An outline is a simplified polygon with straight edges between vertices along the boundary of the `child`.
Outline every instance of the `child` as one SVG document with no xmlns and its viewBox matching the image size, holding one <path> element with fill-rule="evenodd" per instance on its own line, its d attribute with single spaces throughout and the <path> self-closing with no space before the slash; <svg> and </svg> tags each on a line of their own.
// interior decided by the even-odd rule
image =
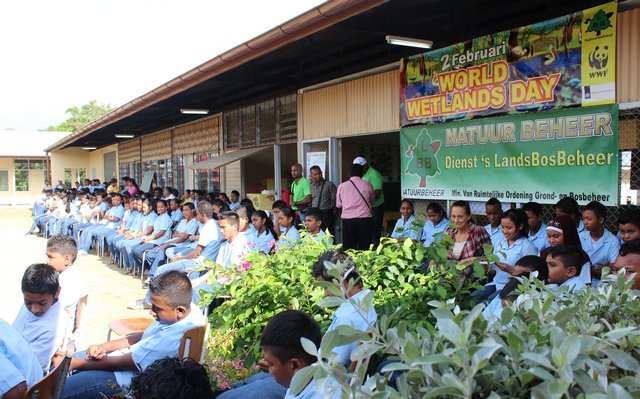
<svg viewBox="0 0 640 399">
<path fill-rule="evenodd" d="M 494 252 L 500 260 L 491 267 L 497 272 L 492 282 L 486 285 L 484 289 L 473 293 L 473 297 L 479 300 L 492 300 L 503 288 L 508 281 L 511 275 L 515 273 L 516 262 L 523 257 L 529 255 L 538 255 L 538 250 L 528 241 L 528 227 L 526 215 L 521 209 L 510 209 L 501 216 L 501 226 L 504 238 L 494 247 Z"/>
<path fill-rule="evenodd" d="M 621 247 L 619 255 L 612 267 L 612 269 L 615 273 L 624 268 L 628 279 L 635 273 L 633 287 L 635 289 L 640 289 L 640 240 L 626 241 Z"/>
<path fill-rule="evenodd" d="M 67 335 L 73 335 L 72 341 L 76 341 L 81 334 L 81 324 L 83 312 L 87 302 L 88 294 L 88 289 L 77 268 L 74 264 L 77 256 L 77 249 L 75 241 L 71 237 L 65 236 L 54 236 L 49 239 L 47 243 L 47 252 L 48 264 L 54 268 L 59 274 L 59 278 L 60 291 L 59 300 L 66 322 L 66 331 Z"/>
<path fill-rule="evenodd" d="M 249 242 L 253 245 L 253 249 L 262 252 L 266 254 L 270 253 L 275 245 L 276 235 L 271 220 L 268 216 L 265 211 L 259 210 L 253 213 L 251 217 L 251 221 L 254 228 Z"/>
<path fill-rule="evenodd" d="M 504 238 L 501 227 L 502 207 L 501 203 L 498 199 L 494 198 L 490 198 L 485 204 L 485 211 L 489 224 L 484 226 L 486 230 L 490 237 L 492 245 L 495 248 L 499 242 L 501 242 Z"/>
<path fill-rule="evenodd" d="M 564 197 L 557 202 L 554 207 L 555 216 L 569 216 L 574 222 L 579 233 L 585 230 L 585 228 L 579 208 L 579 206 L 576 200 L 570 197 Z"/>
<path fill-rule="evenodd" d="M 328 328 L 327 332 L 332 331 L 341 326 L 348 326 L 357 330 L 366 332 L 374 326 L 377 320 L 377 315 L 375 310 L 372 306 L 367 309 L 358 309 L 364 299 L 371 291 L 363 287 L 363 284 L 353 261 L 349 256 L 342 252 L 336 251 L 329 251 L 320 256 L 313 266 L 312 275 L 317 281 L 333 282 L 336 278 L 330 275 L 325 265 L 326 261 L 335 264 L 339 264 L 344 268 L 340 277 L 340 282 L 345 289 L 348 300 L 342 303 L 334 313 L 332 323 Z M 348 367 L 351 365 L 351 352 L 357 348 L 357 342 L 354 342 L 336 347 L 332 350 L 336 357 L 337 362 Z M 366 316 L 360 312 L 366 313 Z M 349 288 L 351 282 L 351 288 Z"/>
<path fill-rule="evenodd" d="M 592 266 L 590 271 L 594 277 L 599 278 L 601 274 L 602 267 L 610 265 L 614 263 L 618 255 L 619 249 L 619 240 L 603 226 L 606 215 L 606 207 L 598 201 L 592 201 L 583 208 L 582 216 L 585 227 L 585 230 L 579 234 L 582 247 L 589 257 Z M 598 280 L 591 282 L 596 285 Z"/>
<path fill-rule="evenodd" d="M 143 371 L 158 359 L 177 356 L 181 339 L 186 330 L 203 325 L 206 321 L 201 312 L 191 304 L 192 291 L 191 284 L 185 274 L 177 271 L 173 271 L 159 276 L 151 281 L 150 287 L 152 307 L 151 312 L 156 321 L 141 334 L 136 334 L 120 339 L 88 347 L 85 358 L 73 358 L 69 368 L 80 372 L 69 377 L 64 386 L 62 398 L 84 397 L 89 398 L 101 398 L 100 394 L 115 395 L 124 387 L 129 387 L 136 372 Z M 116 356 L 115 351 L 121 351 Z"/>
<path fill-rule="evenodd" d="M 397 221 L 391 234 L 391 237 L 399 240 L 403 240 L 407 238 L 417 240 L 420 234 L 414 224 L 415 220 L 414 211 L 414 205 L 412 201 L 408 199 L 402 199 L 400 209 L 400 214 L 401 216 Z"/>
<path fill-rule="evenodd" d="M 486 320 L 493 322 L 501 316 L 502 309 L 509 303 L 509 299 L 520 283 L 520 280 L 516 277 L 525 277 L 534 272 L 537 272 L 537 278 L 542 281 L 546 281 L 548 277 L 547 265 L 544 259 L 535 255 L 527 255 L 517 261 L 512 275 L 499 294 L 493 298 L 487 307 L 483 310 L 483 314 Z"/>
<path fill-rule="evenodd" d="M 22 279 L 22 290 L 24 302 L 13 324 L 14 328 L 21 333 L 37 357 L 43 371 L 47 372 L 52 358 L 57 349 L 62 346 L 66 331 L 65 319 L 61 313 L 60 303 L 58 299 L 60 291 L 58 280 L 58 274 L 53 267 L 46 264 L 33 264 L 26 269 Z"/>
<path fill-rule="evenodd" d="M 322 229 L 322 213 L 320 209 L 312 207 L 306 209 L 304 223 L 304 225 L 307 232 L 316 242 L 324 242 L 326 239 L 330 245 L 333 241 Z"/>
<path fill-rule="evenodd" d="M 0 398 L 9 399 L 22 399 L 28 388 L 38 382 L 42 378 L 43 373 L 37 358 L 21 334 L 4 321 L 0 319 Z"/>
<path fill-rule="evenodd" d="M 278 219 L 278 223 L 280 227 L 280 234 L 276 246 L 276 250 L 283 248 L 289 248 L 293 246 L 300 240 L 300 236 L 298 231 L 295 225 L 296 213 L 290 208 L 282 208 Z"/>
<path fill-rule="evenodd" d="M 236 190 L 232 190 L 230 194 L 230 200 L 229 207 L 231 211 L 236 211 L 240 206 L 240 193 Z"/>
<path fill-rule="evenodd" d="M 175 198 L 174 198 L 169 201 L 170 212 L 170 216 L 172 221 L 172 226 L 174 229 L 183 218 L 183 216 L 179 200 Z"/>
<path fill-rule="evenodd" d="M 424 225 L 421 238 L 425 247 L 430 246 L 434 241 L 436 235 L 445 232 L 449 224 L 445 210 L 441 204 L 437 202 L 430 202 L 427 206 L 426 212 L 427 216 L 427 220 Z"/>
<path fill-rule="evenodd" d="M 272 205 L 272 211 L 271 211 L 273 226 L 274 224 L 274 229 L 278 234 L 279 235 L 281 231 L 281 229 L 279 225 L 279 218 L 283 209 L 288 207 L 286 203 L 284 201 L 280 200 L 276 200 Z"/>
<path fill-rule="evenodd" d="M 624 211 L 621 215 L 618 220 L 619 231 L 618 235 L 622 244 L 629 241 L 636 240 L 640 239 L 640 212 L 635 208 Z"/>
<path fill-rule="evenodd" d="M 157 360 L 132 380 L 131 389 L 134 399 L 145 399 L 149 398 L 158 399 L 210 399 L 215 396 L 211 388 L 208 373 L 204 367 L 195 361 L 190 359 L 186 359 L 182 360 L 174 357 Z"/>
<path fill-rule="evenodd" d="M 540 252 L 549 246 L 546 233 L 546 226 L 542 221 L 542 206 L 536 202 L 527 202 L 522 208 L 526 214 L 529 227 L 528 239 L 536 248 Z"/>
<path fill-rule="evenodd" d="M 586 287 L 585 283 L 579 276 L 587 257 L 583 250 L 575 246 L 567 246 L 561 245 L 550 248 L 546 257 L 548 272 L 548 284 L 553 287 L 568 287 L 573 290 L 577 291 Z"/>
</svg>

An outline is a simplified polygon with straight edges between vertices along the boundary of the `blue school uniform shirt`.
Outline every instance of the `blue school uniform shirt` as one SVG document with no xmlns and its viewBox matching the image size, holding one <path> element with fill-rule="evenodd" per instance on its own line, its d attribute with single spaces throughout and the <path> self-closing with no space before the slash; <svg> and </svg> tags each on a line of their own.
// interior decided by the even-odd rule
<svg viewBox="0 0 640 399">
<path fill-rule="evenodd" d="M 442 233 L 446 230 L 449 224 L 449 220 L 447 218 L 443 218 L 438 224 L 434 226 L 433 222 L 431 220 L 427 220 L 424 225 L 422 232 L 422 236 L 423 244 L 426 247 L 430 246 L 434 241 L 437 234 Z"/>
<path fill-rule="evenodd" d="M 356 306 L 360 304 L 366 295 L 372 291 L 365 289 L 362 290 L 345 301 L 338 307 L 333 316 L 332 322 L 326 331 L 332 331 L 341 326 L 349 326 L 360 331 L 366 331 L 377 322 L 377 315 L 373 306 L 367 309 L 366 320 Z M 336 356 L 336 360 L 343 365 L 347 365 L 351 363 L 350 356 L 353 350 L 355 350 L 358 344 L 356 341 L 352 343 L 336 347 L 332 351 Z M 355 306 L 351 301 L 355 302 Z"/>
<path fill-rule="evenodd" d="M 292 225 L 289 229 L 283 230 L 281 235 L 276 246 L 276 249 L 285 248 L 289 248 L 293 246 L 300 240 L 300 236 L 298 231 L 296 227 Z"/>
<path fill-rule="evenodd" d="M 165 231 L 158 239 L 153 240 L 149 242 L 156 245 L 160 245 L 168 241 L 171 237 L 171 229 L 173 225 L 173 222 L 167 212 L 165 212 L 155 218 L 153 225 L 153 235 L 161 231 Z"/>
<path fill-rule="evenodd" d="M 108 208 L 108 204 L 105 202 L 103 201 L 97 206 L 101 213 L 103 213 L 107 212 Z"/>
<path fill-rule="evenodd" d="M 592 283 L 592 279 L 590 266 L 593 265 L 613 264 L 617 258 L 619 253 L 620 245 L 619 239 L 606 229 L 605 229 L 602 237 L 596 241 L 593 240 L 589 231 L 585 229 L 579 235 L 582 247 L 589 257 L 590 262 L 583 266 L 580 276 L 584 283 L 588 284 Z"/>
<path fill-rule="evenodd" d="M 17 385 L 24 381 L 28 386 L 32 386 L 44 376 L 38 360 L 23 337 L 12 327 L 5 321 L 0 319 L 0 397 Z"/>
<path fill-rule="evenodd" d="M 508 264 L 512 266 L 516 266 L 517 261 L 523 257 L 529 255 L 537 255 L 538 251 L 534 245 L 525 237 L 520 237 L 513 244 L 509 245 L 507 239 L 503 238 L 494 248 L 494 254 L 498 257 L 500 262 Z M 511 274 L 501 270 L 494 265 L 492 265 L 492 269 L 496 270 L 496 274 L 492 282 L 486 285 L 495 285 L 497 291 L 500 291 L 506 284 L 511 276 Z"/>
<path fill-rule="evenodd" d="M 198 231 L 199 225 L 196 219 L 192 217 L 192 219 L 187 221 L 187 219 L 183 218 L 183 219 L 179 221 L 178 225 L 176 227 L 175 231 L 181 233 L 186 233 L 190 235 L 194 234 Z"/>
<path fill-rule="evenodd" d="M 495 252 L 495 249 L 499 243 L 503 240 L 504 240 L 504 236 L 500 225 L 495 228 L 490 224 L 488 224 L 484 226 L 484 227 L 490 237 L 492 245 Z"/>
<path fill-rule="evenodd" d="M 415 220 L 415 215 L 410 215 L 406 222 L 402 217 L 398 219 L 391 234 L 391 237 L 396 239 L 403 238 L 410 238 L 414 240 L 418 240 L 421 233 L 420 231 L 417 231 L 413 224 Z"/>
<path fill-rule="evenodd" d="M 176 210 L 171 212 L 171 215 L 170 215 L 172 222 L 176 223 L 180 222 L 183 218 L 183 215 L 181 210 L 179 209 Z"/>
<path fill-rule="evenodd" d="M 150 213 L 146 215 L 142 214 L 142 221 L 140 230 L 144 232 L 146 231 L 148 227 L 153 227 L 155 220 L 156 219 L 158 215 L 153 211 L 150 212 Z"/>
<path fill-rule="evenodd" d="M 123 218 L 125 210 L 123 205 L 119 205 L 111 208 L 106 212 L 105 216 L 106 215 L 112 216 L 118 218 L 118 222 L 113 222 L 113 221 L 106 223 L 106 227 L 111 228 L 111 229 L 115 228 L 119 225 L 119 221 Z"/>
<path fill-rule="evenodd" d="M 560 284 L 561 285 L 555 284 L 550 284 L 546 285 L 553 290 L 558 290 L 563 287 L 569 287 L 569 289 L 575 292 L 579 291 L 583 289 L 587 286 L 581 277 L 575 276 Z"/>
<path fill-rule="evenodd" d="M 249 231 L 249 245 L 252 250 L 259 251 L 268 254 L 271 250 L 275 244 L 275 239 L 273 235 L 269 230 L 265 230 L 265 232 L 261 233 L 254 229 L 253 231 Z"/>
<path fill-rule="evenodd" d="M 142 212 L 134 211 L 132 214 L 131 220 L 129 223 L 129 227 L 127 227 L 127 230 L 135 232 L 140 231 L 142 227 L 142 223 L 144 218 L 144 216 Z"/>
<path fill-rule="evenodd" d="M 546 228 L 547 228 L 546 224 L 542 223 L 538 231 L 534 234 L 529 233 L 528 238 L 531 243 L 535 246 L 539 253 L 543 250 L 547 248 L 549 245 L 546 232 Z"/>
<path fill-rule="evenodd" d="M 188 316 L 181 321 L 171 324 L 166 324 L 156 321 L 149 326 L 144 332 L 140 341 L 130 347 L 130 354 L 139 372 L 143 371 L 150 365 L 157 360 L 168 357 L 175 357 L 179 355 L 178 352 L 180 342 L 185 331 L 205 324 L 206 320 L 201 311 L 193 304 L 191 304 L 191 310 Z M 117 383 L 121 386 L 129 386 L 136 373 L 132 371 L 114 371 Z"/>
</svg>

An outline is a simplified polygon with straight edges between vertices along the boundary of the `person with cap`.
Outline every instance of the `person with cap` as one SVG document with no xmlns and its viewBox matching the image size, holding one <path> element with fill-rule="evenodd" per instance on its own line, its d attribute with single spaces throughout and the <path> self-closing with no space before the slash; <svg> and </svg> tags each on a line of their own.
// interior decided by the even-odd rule
<svg viewBox="0 0 640 399">
<path fill-rule="evenodd" d="M 304 210 L 310 205 L 312 201 L 311 186 L 309 180 L 302 175 L 302 164 L 295 164 L 291 166 L 291 175 L 293 179 L 291 186 L 292 197 L 291 200 L 291 209 L 299 213 L 302 220 L 304 217 Z"/>
<path fill-rule="evenodd" d="M 362 166 L 364 174 L 361 178 L 373 187 L 375 198 L 372 205 L 372 227 L 371 231 L 372 235 L 372 242 L 375 246 L 379 243 L 381 235 L 383 222 L 384 210 L 383 178 L 380 172 L 369 165 L 366 159 L 362 156 L 358 156 L 353 160 L 353 164 L 357 164 Z"/>
</svg>

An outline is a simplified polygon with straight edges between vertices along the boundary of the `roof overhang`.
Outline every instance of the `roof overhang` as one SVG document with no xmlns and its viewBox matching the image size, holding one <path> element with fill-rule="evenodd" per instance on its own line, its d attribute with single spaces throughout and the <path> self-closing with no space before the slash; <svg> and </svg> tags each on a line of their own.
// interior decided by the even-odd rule
<svg viewBox="0 0 640 399">
<path fill-rule="evenodd" d="M 420 49 L 388 45 L 384 36 L 391 34 L 433 40 L 437 48 L 482 35 L 560 16 L 606 2 L 602 0 L 532 0 L 517 2 L 497 0 L 334 0 L 325 3 L 257 37 L 230 50 L 127 103 L 99 119 L 85 126 L 78 132 L 50 146 L 47 151 L 56 150 L 70 146 L 93 146 L 100 147 L 118 142 L 114 135 L 118 133 L 132 133 L 139 136 L 197 120 L 198 116 L 180 114 L 179 108 L 206 108 L 215 113 L 282 94 L 397 61 L 401 58 L 419 53 Z"/>
</svg>

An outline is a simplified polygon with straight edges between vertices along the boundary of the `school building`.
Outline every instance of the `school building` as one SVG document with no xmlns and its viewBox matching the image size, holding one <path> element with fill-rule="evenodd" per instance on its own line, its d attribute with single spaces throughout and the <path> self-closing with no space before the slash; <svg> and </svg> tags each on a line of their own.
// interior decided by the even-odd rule
<svg viewBox="0 0 640 399">
<path fill-rule="evenodd" d="M 479 36 L 541 21 L 598 5 L 604 1 L 562 0 L 551 2 L 544 0 L 506 3 L 498 0 L 469 1 L 421 0 L 388 1 L 382 0 L 331 0 L 180 75 L 157 88 L 134 99 L 47 148 L 51 158 L 51 172 L 54 182 L 69 176 L 105 179 L 132 175 L 140 183 L 155 172 L 159 185 L 169 185 L 177 188 L 230 191 L 236 188 L 244 195 L 270 190 L 277 196 L 288 184 L 289 166 L 298 161 L 306 168 L 319 163 L 328 178 L 338 184 L 348 176 L 350 162 L 356 154 L 363 154 L 385 177 L 384 189 L 387 211 L 397 211 L 400 199 L 400 60 L 425 50 L 387 44 L 385 36 L 392 35 L 431 40 L 440 48 Z M 620 149 L 623 153 L 620 195 L 622 202 L 638 203 L 636 159 L 640 129 L 640 4 L 637 0 L 618 2 L 616 99 L 620 110 Z"/>
<path fill-rule="evenodd" d="M 44 150 L 65 137 L 70 133 L 63 132 L 43 131 L 25 131 L 10 129 L 0 130 L 0 179 L 0 205 L 31 205 L 37 196 L 41 193 L 43 188 L 49 185 L 51 181 L 50 174 L 50 158 Z"/>
</svg>

